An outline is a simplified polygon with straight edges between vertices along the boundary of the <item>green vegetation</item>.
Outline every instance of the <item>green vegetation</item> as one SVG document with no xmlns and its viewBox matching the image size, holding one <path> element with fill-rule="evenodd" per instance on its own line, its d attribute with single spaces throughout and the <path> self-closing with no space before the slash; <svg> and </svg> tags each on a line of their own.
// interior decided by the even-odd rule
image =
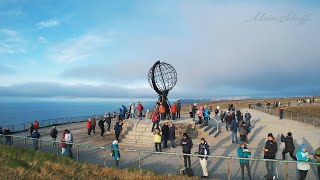
<svg viewBox="0 0 320 180">
<path fill-rule="evenodd" d="M 309 105 L 307 106 L 303 106 L 289 107 L 285 109 L 292 112 L 294 112 L 304 114 L 309 114 L 307 115 L 313 116 L 320 117 L 320 106 L 318 105 Z"/>
<path fill-rule="evenodd" d="M 114 180 L 127 179 L 141 179 L 163 180 L 172 179 L 176 180 L 193 179 L 198 179 L 197 177 L 191 178 L 180 176 L 164 174 L 157 174 L 151 171 L 135 169 L 136 168 L 120 169 L 110 168 L 88 163 L 79 163 L 72 160 L 67 157 L 57 156 L 52 154 L 14 147 L 9 147 L 4 145 L 0 145 L 0 160 L 1 164 L 0 169 L 1 179 L 110 179 Z"/>
</svg>

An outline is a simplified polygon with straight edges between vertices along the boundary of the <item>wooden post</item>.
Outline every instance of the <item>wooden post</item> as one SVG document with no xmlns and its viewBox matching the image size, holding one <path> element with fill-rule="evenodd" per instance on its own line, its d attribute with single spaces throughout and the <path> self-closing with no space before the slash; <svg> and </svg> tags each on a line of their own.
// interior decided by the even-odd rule
<svg viewBox="0 0 320 180">
<path fill-rule="evenodd" d="M 227 162 L 228 164 L 228 180 L 232 179 L 231 178 L 230 164 L 230 160 L 229 158 Z"/>
<path fill-rule="evenodd" d="M 79 145 L 77 145 L 77 162 L 79 162 Z"/>
</svg>

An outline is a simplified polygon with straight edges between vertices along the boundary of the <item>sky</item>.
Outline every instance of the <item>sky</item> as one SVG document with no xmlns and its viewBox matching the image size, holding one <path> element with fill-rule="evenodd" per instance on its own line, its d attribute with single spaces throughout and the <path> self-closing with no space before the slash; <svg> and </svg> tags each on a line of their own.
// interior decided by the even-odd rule
<svg viewBox="0 0 320 180">
<path fill-rule="evenodd" d="M 0 8 L 0 97 L 13 98 L 129 98 L 153 98 L 158 95 L 149 85 L 147 75 L 150 68 L 158 60 L 171 64 L 177 70 L 178 78 L 176 86 L 169 92 L 170 97 L 184 98 L 252 97 L 320 95 L 319 71 L 320 67 L 320 3 L 316 1 L 278 1 L 274 0 L 262 1 L 204 1 L 187 0 L 167 1 L 128 0 L 112 1 L 98 0 L 94 1 L 74 0 L 1 0 Z"/>
</svg>

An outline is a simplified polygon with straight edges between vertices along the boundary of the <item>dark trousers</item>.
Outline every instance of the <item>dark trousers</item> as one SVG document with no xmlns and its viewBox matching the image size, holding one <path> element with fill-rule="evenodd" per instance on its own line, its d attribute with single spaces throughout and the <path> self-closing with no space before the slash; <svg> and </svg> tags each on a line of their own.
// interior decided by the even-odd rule
<svg viewBox="0 0 320 180">
<path fill-rule="evenodd" d="M 285 149 L 284 151 L 283 149 L 282 156 L 283 160 L 287 159 L 285 157 L 286 153 L 289 153 L 291 158 L 295 160 L 296 162 L 297 159 L 295 155 L 293 154 L 294 150 L 293 151 L 289 151 Z"/>
<path fill-rule="evenodd" d="M 90 135 L 92 130 L 92 127 L 88 128 L 88 135 Z"/>
<path fill-rule="evenodd" d="M 247 138 L 247 136 L 245 135 L 240 135 L 240 141 L 245 142 L 246 142 Z"/>
<path fill-rule="evenodd" d="M 33 140 L 33 146 L 35 150 L 38 150 L 38 140 Z"/>
<path fill-rule="evenodd" d="M 70 158 L 73 158 L 72 148 L 72 144 L 67 144 L 67 148 L 68 154 Z"/>
<path fill-rule="evenodd" d="M 299 174 L 300 174 L 299 180 L 305 180 L 308 172 L 308 170 L 299 170 Z"/>
<path fill-rule="evenodd" d="M 162 151 L 161 146 L 161 141 L 160 143 L 156 143 L 155 141 L 155 148 L 157 152 L 161 152 Z"/>
<path fill-rule="evenodd" d="M 202 122 L 202 117 L 198 116 L 198 123 L 201 124 Z"/>
<path fill-rule="evenodd" d="M 244 180 L 244 167 L 246 167 L 248 176 L 250 180 L 251 180 L 251 175 L 249 163 L 240 163 L 241 171 L 242 175 L 242 179 Z"/>
<path fill-rule="evenodd" d="M 110 131 L 110 129 L 111 123 L 107 123 L 108 127 L 108 131 Z"/>
<path fill-rule="evenodd" d="M 119 164 L 119 159 L 117 160 L 116 158 L 115 161 L 115 165 L 117 168 Z"/>
<path fill-rule="evenodd" d="M 119 139 L 120 133 L 116 132 L 115 135 L 117 141 L 119 142 Z"/>
<path fill-rule="evenodd" d="M 191 165 L 191 159 L 189 155 L 183 155 L 184 161 L 184 165 L 187 169 L 188 166 L 190 169 Z M 182 152 L 184 153 L 182 154 L 192 154 L 190 153 Z"/>
<path fill-rule="evenodd" d="M 157 121 L 153 121 L 152 131 L 151 129 L 152 133 L 154 130 L 155 124 L 157 129 L 159 128 L 159 120 L 155 120 Z"/>
<path fill-rule="evenodd" d="M 160 113 L 161 119 L 162 120 L 164 120 L 166 116 L 166 113 Z"/>
<path fill-rule="evenodd" d="M 93 132 L 94 134 L 95 132 L 95 126 L 92 126 L 91 128 Z"/>
<path fill-rule="evenodd" d="M 103 136 L 105 132 L 105 128 L 104 127 L 100 127 L 101 131 L 100 136 Z"/>
<path fill-rule="evenodd" d="M 168 136 L 163 135 L 162 137 L 163 143 L 163 148 L 167 148 L 168 146 L 167 147 Z"/>
<path fill-rule="evenodd" d="M 180 119 L 180 110 L 178 108 L 176 115 L 176 117 Z"/>
<path fill-rule="evenodd" d="M 175 120 L 176 118 L 176 113 L 172 113 L 172 119 Z"/>
<path fill-rule="evenodd" d="M 57 141 L 56 140 L 56 137 L 53 137 L 52 140 L 53 141 Z M 53 145 L 51 146 L 56 146 L 56 142 L 53 142 Z"/>
</svg>

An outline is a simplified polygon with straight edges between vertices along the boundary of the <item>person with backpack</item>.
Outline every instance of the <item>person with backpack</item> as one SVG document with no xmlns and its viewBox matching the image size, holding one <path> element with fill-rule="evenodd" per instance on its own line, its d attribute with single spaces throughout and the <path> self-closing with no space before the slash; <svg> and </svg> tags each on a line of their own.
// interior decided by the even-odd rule
<svg viewBox="0 0 320 180">
<path fill-rule="evenodd" d="M 205 142 L 205 138 L 201 138 L 201 141 L 198 148 L 198 155 L 200 155 L 199 158 L 200 163 L 202 168 L 203 174 L 201 177 L 204 178 L 208 178 L 207 160 L 209 158 L 206 156 L 210 155 L 210 149 L 208 144 L 206 140 Z"/>
<path fill-rule="evenodd" d="M 92 127 L 91 119 L 89 118 L 86 124 L 87 132 L 88 135 L 91 135 Z"/>
<path fill-rule="evenodd" d="M 243 142 L 243 144 L 242 142 L 237 150 L 238 157 L 243 158 L 248 158 L 252 155 L 251 154 L 250 148 L 249 150 L 246 142 Z M 250 180 L 251 180 L 251 175 L 249 163 L 249 160 L 245 159 L 240 159 L 240 163 L 242 178 L 244 180 L 244 167 L 246 167 L 248 176 Z"/>
<path fill-rule="evenodd" d="M 137 107 L 138 112 L 139 120 L 142 120 L 142 112 L 144 108 L 143 106 L 139 101 Z"/>
<path fill-rule="evenodd" d="M 239 125 L 238 124 L 235 120 L 234 118 L 231 122 L 230 129 L 232 133 L 232 143 L 238 143 L 237 132 L 238 131 L 238 127 Z"/>
<path fill-rule="evenodd" d="M 50 133 L 50 135 L 52 139 L 52 141 L 56 141 L 57 136 L 58 132 L 55 126 L 53 126 L 53 128 Z M 56 142 L 53 142 L 53 143 L 52 147 L 56 146 Z"/>
<path fill-rule="evenodd" d="M 115 127 L 114 125 L 115 137 L 118 142 L 120 142 L 119 139 L 120 134 L 122 130 L 122 125 L 124 125 L 120 122 L 116 122 Z"/>
<path fill-rule="evenodd" d="M 191 154 L 191 150 L 193 147 L 193 143 L 191 139 L 187 134 L 188 133 L 184 133 L 183 135 L 183 139 L 181 140 L 180 145 L 182 146 L 182 150 L 183 154 Z M 185 168 L 191 168 L 191 159 L 189 155 L 183 155 L 184 160 L 184 164 Z"/>
<path fill-rule="evenodd" d="M 101 133 L 100 134 L 101 139 L 102 138 L 105 132 L 104 122 L 106 121 L 101 118 L 98 123 L 99 128 L 100 128 Z"/>
<path fill-rule="evenodd" d="M 264 151 L 264 159 L 268 159 L 267 160 L 271 159 L 271 160 L 275 159 L 275 158 L 277 151 L 277 143 L 272 133 L 269 133 L 267 137 L 268 139 L 265 144 L 263 151 Z M 275 177 L 275 162 L 273 161 L 266 161 L 267 174 L 264 177 L 268 179 L 274 179 Z"/>
<path fill-rule="evenodd" d="M 40 133 L 37 133 L 39 132 L 35 129 L 34 128 L 34 133 L 33 131 L 31 138 L 32 136 L 33 142 L 33 146 L 36 151 L 38 151 L 38 146 L 39 148 L 38 144 L 38 140 L 40 137 Z"/>
<path fill-rule="evenodd" d="M 160 129 L 156 128 L 154 134 L 155 149 L 156 152 L 161 152 L 162 150 L 161 146 L 162 136 L 160 132 Z"/>
<path fill-rule="evenodd" d="M 305 180 L 308 172 L 309 169 L 310 171 L 310 164 L 306 162 L 310 162 L 313 158 L 313 156 L 308 154 L 307 150 L 307 146 L 304 144 L 302 144 L 299 149 L 297 153 L 296 154 L 298 163 L 297 164 L 297 168 L 299 171 L 300 176 L 299 180 Z"/>
<path fill-rule="evenodd" d="M 111 156 L 114 158 L 115 162 L 115 166 L 118 167 L 119 165 L 119 161 L 121 157 L 119 149 L 118 142 L 117 140 L 114 140 L 112 144 L 112 151 Z"/>
<path fill-rule="evenodd" d="M 295 155 L 294 154 L 295 146 L 293 141 L 292 134 L 293 133 L 289 132 L 287 133 L 287 137 L 284 137 L 282 133 L 281 136 L 281 142 L 284 142 L 285 144 L 285 148 L 282 152 L 282 158 L 283 160 L 287 159 L 285 157 L 286 153 L 290 152 L 289 153 L 291 158 L 295 160 L 296 161 L 297 159 Z"/>
<path fill-rule="evenodd" d="M 3 134 L 5 137 L 5 144 L 11 146 L 12 144 L 12 140 L 10 134 L 11 136 L 11 132 L 8 127 L 5 127 L 5 131 L 4 129 Z"/>
</svg>

